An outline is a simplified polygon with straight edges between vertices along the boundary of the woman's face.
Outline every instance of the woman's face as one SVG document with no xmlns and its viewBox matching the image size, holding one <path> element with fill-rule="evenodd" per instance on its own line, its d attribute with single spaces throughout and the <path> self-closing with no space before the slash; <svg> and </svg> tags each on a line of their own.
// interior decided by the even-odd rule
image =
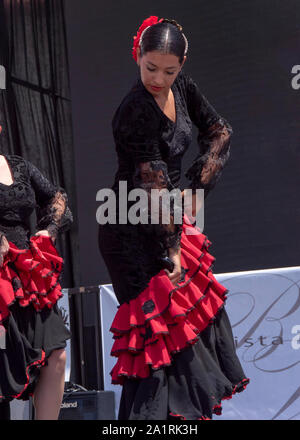
<svg viewBox="0 0 300 440">
<path fill-rule="evenodd" d="M 140 67 L 141 79 L 145 87 L 154 97 L 167 96 L 170 88 L 175 80 L 185 61 L 186 56 L 180 65 L 178 56 L 171 54 L 164 54 L 158 51 L 147 52 L 140 58 L 140 50 L 138 47 L 137 52 L 137 63 Z"/>
</svg>

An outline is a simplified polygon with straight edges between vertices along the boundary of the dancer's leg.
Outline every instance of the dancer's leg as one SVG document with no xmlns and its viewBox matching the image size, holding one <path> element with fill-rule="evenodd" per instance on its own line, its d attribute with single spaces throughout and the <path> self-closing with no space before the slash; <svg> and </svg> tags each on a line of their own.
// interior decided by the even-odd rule
<svg viewBox="0 0 300 440">
<path fill-rule="evenodd" d="M 34 392 L 33 402 L 35 409 L 35 420 L 57 420 L 59 415 L 60 407 L 62 400 L 64 391 L 65 375 L 66 354 L 65 349 L 57 349 L 52 352 L 48 359 L 48 365 L 41 368 L 40 376 Z"/>
</svg>

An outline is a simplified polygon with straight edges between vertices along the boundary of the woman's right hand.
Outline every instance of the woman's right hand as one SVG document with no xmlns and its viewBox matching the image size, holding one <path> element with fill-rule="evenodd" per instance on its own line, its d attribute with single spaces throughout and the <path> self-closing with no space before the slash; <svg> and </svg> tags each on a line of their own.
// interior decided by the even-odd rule
<svg viewBox="0 0 300 440">
<path fill-rule="evenodd" d="M 5 236 L 5 235 L 0 233 L 0 267 L 2 267 L 5 255 L 8 253 L 9 249 L 9 244 Z"/>
</svg>

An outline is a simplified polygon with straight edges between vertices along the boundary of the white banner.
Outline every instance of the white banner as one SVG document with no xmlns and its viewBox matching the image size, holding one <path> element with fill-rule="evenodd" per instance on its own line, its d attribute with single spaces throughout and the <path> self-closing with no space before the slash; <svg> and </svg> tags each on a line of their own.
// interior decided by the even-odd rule
<svg viewBox="0 0 300 440">
<path fill-rule="evenodd" d="M 231 322 L 238 355 L 246 375 L 250 378 L 250 382 L 245 391 L 240 394 L 236 394 L 232 399 L 223 401 L 223 411 L 222 416 L 214 416 L 214 420 L 282 420 L 287 419 L 300 420 L 300 267 L 274 269 L 231 273 L 214 275 L 229 290 L 226 308 Z M 116 414 L 117 414 L 121 392 L 121 386 L 112 385 L 110 372 L 116 361 L 115 357 L 110 356 L 110 351 L 113 343 L 112 334 L 109 329 L 116 313 L 118 303 L 111 284 L 100 285 L 100 306 L 102 333 L 104 384 L 105 390 L 113 390 L 116 394 Z"/>
<path fill-rule="evenodd" d="M 117 360 L 117 358 L 110 355 L 113 342 L 112 336 L 114 335 L 110 332 L 110 328 L 117 310 L 118 304 L 119 304 L 111 284 L 99 285 L 100 299 L 100 310 L 101 324 L 102 346 L 103 367 L 104 381 L 104 390 L 111 390 L 115 392 L 115 400 L 116 420 L 118 416 L 119 404 L 121 396 L 122 388 L 120 385 L 111 385 L 111 379 L 110 372 Z"/>
<path fill-rule="evenodd" d="M 232 324 L 238 354 L 246 374 L 251 380 L 246 390 L 223 404 L 223 415 L 218 419 L 227 419 L 300 420 L 300 283 L 300 267 L 287 268 L 223 274 L 216 276 L 218 280 L 229 289 L 229 293 L 226 308 Z"/>
<path fill-rule="evenodd" d="M 70 332 L 70 313 L 69 306 L 68 289 L 62 289 L 63 297 L 60 298 L 57 303 L 59 308 L 62 313 L 63 318 L 66 326 L 69 330 Z M 71 364 L 71 340 L 69 339 L 65 342 L 67 343 L 66 348 L 66 355 L 67 359 L 66 361 L 65 378 L 65 382 L 69 382 L 70 378 Z"/>
</svg>

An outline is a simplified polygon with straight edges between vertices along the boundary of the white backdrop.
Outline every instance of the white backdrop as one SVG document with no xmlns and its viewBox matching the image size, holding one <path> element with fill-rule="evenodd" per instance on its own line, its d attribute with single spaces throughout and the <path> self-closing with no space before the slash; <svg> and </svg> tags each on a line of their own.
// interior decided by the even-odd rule
<svg viewBox="0 0 300 440">
<path fill-rule="evenodd" d="M 64 319 L 64 323 L 70 331 L 70 315 L 69 306 L 68 289 L 62 289 L 63 297 L 60 298 L 58 302 L 58 307 L 59 307 Z M 71 340 L 69 339 L 65 342 L 67 343 L 66 350 L 67 360 L 66 364 L 65 377 L 65 382 L 67 382 L 70 380 L 71 362 Z"/>
<path fill-rule="evenodd" d="M 289 419 L 300 420 L 300 267 L 287 268 L 220 274 L 215 274 L 216 279 L 229 289 L 226 307 L 231 322 L 238 355 L 246 374 L 250 378 L 250 382 L 246 390 L 240 394 L 236 394 L 232 399 L 223 401 L 223 411 L 222 416 L 214 416 L 214 420 L 229 420 L 233 419 L 248 420 L 254 420 Z M 116 358 L 109 356 L 112 344 L 112 334 L 109 330 L 117 309 L 118 304 L 111 284 L 99 285 L 100 297 L 100 308 L 102 328 L 104 383 L 105 390 L 113 390 L 116 394 L 116 415 L 118 410 L 121 386 L 111 384 L 110 372 L 116 362 Z"/>
</svg>

